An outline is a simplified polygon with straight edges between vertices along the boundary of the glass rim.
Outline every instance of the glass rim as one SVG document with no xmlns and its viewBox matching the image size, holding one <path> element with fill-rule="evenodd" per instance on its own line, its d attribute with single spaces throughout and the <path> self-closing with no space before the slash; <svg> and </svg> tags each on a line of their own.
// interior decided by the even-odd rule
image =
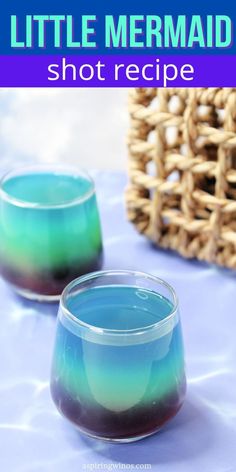
<svg viewBox="0 0 236 472">
<path fill-rule="evenodd" d="M 66 165 L 59 163 L 52 163 L 54 164 L 46 163 L 35 163 L 31 164 L 24 164 L 11 169 L 6 172 L 1 176 L 0 181 L 0 197 L 4 200 L 12 204 L 23 208 L 46 209 L 53 209 L 70 207 L 83 202 L 87 201 L 95 192 L 95 185 L 94 180 L 88 172 L 83 168 L 72 165 Z M 36 202 L 32 202 L 12 196 L 3 187 L 4 183 L 14 177 L 18 172 L 22 172 L 21 176 L 22 175 L 26 175 L 31 171 L 34 173 L 41 169 L 42 170 L 50 170 L 55 173 L 62 174 L 67 171 L 68 175 L 84 176 L 90 184 L 90 188 L 82 195 L 71 199 L 66 202 L 62 203 L 54 204 L 48 204 Z"/>
<path fill-rule="evenodd" d="M 178 310 L 179 304 L 178 298 L 174 289 L 169 283 L 160 278 L 147 273 L 146 272 L 129 270 L 105 270 L 103 271 L 96 271 L 79 277 L 75 279 L 66 286 L 61 294 L 59 310 L 61 309 L 64 315 L 78 326 L 96 334 L 123 336 L 126 335 L 135 335 L 148 333 L 159 328 L 162 328 L 165 324 L 170 322 L 175 316 Z M 124 329 L 122 330 L 98 327 L 81 320 L 76 316 L 67 308 L 66 299 L 69 294 L 74 287 L 79 285 L 84 282 L 94 279 L 106 276 L 118 276 L 130 276 L 137 277 L 152 281 L 159 285 L 163 286 L 171 293 L 173 300 L 173 306 L 169 314 L 165 318 L 147 326 L 131 329 Z M 114 285 L 118 287 L 118 284 Z"/>
</svg>

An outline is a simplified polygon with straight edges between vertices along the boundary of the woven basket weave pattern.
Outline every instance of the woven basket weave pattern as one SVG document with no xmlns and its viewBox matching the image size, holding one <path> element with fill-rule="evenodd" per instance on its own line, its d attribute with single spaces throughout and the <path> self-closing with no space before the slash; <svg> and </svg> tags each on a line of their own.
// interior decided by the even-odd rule
<svg viewBox="0 0 236 472">
<path fill-rule="evenodd" d="M 197 258 L 236 269 L 236 88 L 205 88 L 179 89 L 173 88 L 165 89 L 143 88 L 131 90 L 129 107 L 131 124 L 128 142 L 129 148 L 129 168 L 130 182 L 126 195 L 128 216 L 140 232 L 145 234 L 161 247 L 174 249 L 186 258 Z"/>
</svg>

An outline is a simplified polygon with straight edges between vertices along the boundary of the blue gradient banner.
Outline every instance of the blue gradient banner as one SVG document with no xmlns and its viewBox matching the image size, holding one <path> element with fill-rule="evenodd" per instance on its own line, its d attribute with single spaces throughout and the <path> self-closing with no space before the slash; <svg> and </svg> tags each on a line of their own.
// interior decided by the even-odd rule
<svg viewBox="0 0 236 472">
<path fill-rule="evenodd" d="M 131 54 L 140 55 L 191 54 L 196 55 L 219 54 L 236 54 L 236 39 L 234 34 L 236 23 L 236 12 L 234 2 L 227 0 L 223 2 L 194 0 L 190 1 L 181 0 L 165 2 L 150 0 L 146 0 L 142 2 L 135 0 L 128 0 L 124 2 L 100 0 L 61 1 L 49 0 L 20 0 L 2 0 L 0 11 L 0 54 L 25 55 L 77 54 L 82 55 L 112 54 L 127 55 Z M 114 42 L 110 47 L 107 43 L 108 27 L 105 20 L 108 16 L 113 17 L 115 28 L 122 28 L 123 35 L 117 48 Z M 91 48 L 85 40 L 86 32 L 86 16 L 88 20 L 88 28 L 94 29 L 90 35 L 91 42 L 96 43 Z M 72 46 L 68 38 L 83 45 L 80 47 Z M 61 36 L 61 41 L 55 39 L 55 28 Z M 14 38 L 24 46 L 18 46 L 14 43 Z M 42 45 L 42 34 L 45 34 L 45 41 Z M 70 26 L 72 17 L 73 26 L 72 31 Z"/>
<path fill-rule="evenodd" d="M 131 87 L 135 86 L 186 87 L 227 87 L 236 86 L 235 68 L 236 46 L 236 11 L 232 1 L 186 1 L 182 0 L 166 2 L 147 0 L 142 4 L 134 0 L 123 2 L 100 0 L 60 1 L 50 0 L 44 1 L 13 0 L 2 2 L 0 13 L 0 87 Z"/>
</svg>

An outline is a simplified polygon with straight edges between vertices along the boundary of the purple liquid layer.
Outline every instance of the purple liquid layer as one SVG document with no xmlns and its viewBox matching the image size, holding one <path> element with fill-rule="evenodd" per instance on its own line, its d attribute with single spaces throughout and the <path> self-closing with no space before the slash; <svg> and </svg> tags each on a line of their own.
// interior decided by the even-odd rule
<svg viewBox="0 0 236 472">
<path fill-rule="evenodd" d="M 29 291 L 33 293 L 47 296 L 48 295 L 60 295 L 67 284 L 76 278 L 87 273 L 99 270 L 101 269 L 103 262 L 103 252 L 101 248 L 100 254 L 86 265 L 81 265 L 67 266 L 60 269 L 44 270 L 41 273 L 39 270 L 27 275 L 24 272 L 2 264 L 0 268 L 0 272 L 5 280 L 6 280 L 15 287 L 20 289 Z"/>
<path fill-rule="evenodd" d="M 143 405 L 142 403 L 124 412 L 113 412 L 97 404 L 90 405 L 85 403 L 81 404 L 78 400 L 74 400 L 70 395 L 60 384 L 55 381 L 51 386 L 52 397 L 60 412 L 83 431 L 88 434 L 109 439 L 128 439 L 151 434 L 157 431 L 169 420 L 174 417 L 182 405 L 186 389 L 186 382 L 184 378 L 178 389 L 170 393 L 154 405 L 152 404 Z"/>
</svg>

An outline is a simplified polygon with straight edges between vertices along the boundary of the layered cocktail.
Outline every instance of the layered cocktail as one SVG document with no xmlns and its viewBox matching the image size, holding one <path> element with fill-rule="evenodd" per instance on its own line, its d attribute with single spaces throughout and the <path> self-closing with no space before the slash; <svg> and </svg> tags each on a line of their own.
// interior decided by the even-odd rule
<svg viewBox="0 0 236 472">
<path fill-rule="evenodd" d="M 94 437 L 115 441 L 129 441 L 140 439 L 157 431 L 171 418 L 176 414 L 183 402 L 186 387 L 182 335 L 177 303 L 174 292 L 167 284 L 156 278 L 144 274 L 128 272 L 110 271 L 95 273 L 78 279 L 70 284 L 63 293 L 60 305 L 52 369 L 51 384 L 52 397 L 59 411 L 83 432 Z"/>
<path fill-rule="evenodd" d="M 66 285 L 77 276 L 102 268 L 102 245 L 101 230 L 94 186 L 93 182 L 87 174 L 76 169 L 57 166 L 52 167 L 39 165 L 20 169 L 9 173 L 2 179 L 0 195 L 0 271 L 3 277 L 19 292 L 29 298 L 50 299 L 58 298 Z"/>
</svg>

